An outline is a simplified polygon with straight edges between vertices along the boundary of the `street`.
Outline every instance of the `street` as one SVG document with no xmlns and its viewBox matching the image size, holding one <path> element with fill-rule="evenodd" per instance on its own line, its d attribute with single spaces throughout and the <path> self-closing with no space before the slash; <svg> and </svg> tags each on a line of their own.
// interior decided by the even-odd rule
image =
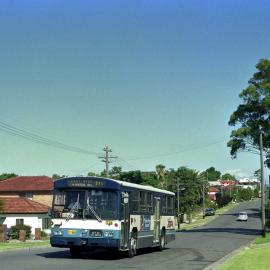
<svg viewBox="0 0 270 270">
<path fill-rule="evenodd" d="M 3 270 L 44 270 L 57 269 L 62 270 L 105 269 L 146 269 L 150 270 L 155 269 L 191 269 L 203 269 L 210 264 L 218 260 L 234 250 L 248 243 L 260 234 L 259 201 L 253 201 L 249 202 L 242 202 L 207 225 L 199 227 L 189 231 L 177 232 L 176 241 L 169 244 L 165 250 L 161 252 L 150 250 L 141 250 L 137 256 L 131 259 L 127 258 L 118 254 L 109 254 L 106 252 L 84 253 L 82 258 L 76 259 L 71 258 L 68 250 L 64 249 L 50 248 L 40 248 L 36 249 L 2 252 L 0 254 L 0 269 Z M 242 222 L 236 221 L 239 211 L 247 211 L 250 219 L 246 222 Z"/>
</svg>

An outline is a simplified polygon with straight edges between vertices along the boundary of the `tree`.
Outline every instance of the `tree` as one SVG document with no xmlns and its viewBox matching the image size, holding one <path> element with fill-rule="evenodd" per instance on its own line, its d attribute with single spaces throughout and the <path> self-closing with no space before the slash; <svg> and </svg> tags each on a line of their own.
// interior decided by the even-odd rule
<svg viewBox="0 0 270 270">
<path fill-rule="evenodd" d="M 110 177 L 114 178 L 115 179 L 119 179 L 120 177 L 120 175 L 122 171 L 122 167 L 120 166 L 114 166 L 109 172 Z"/>
<path fill-rule="evenodd" d="M 18 175 L 14 173 L 4 173 L 0 175 L 0 181 L 3 180 L 5 180 L 13 177 L 17 177 Z"/>
<path fill-rule="evenodd" d="M 123 172 L 120 174 L 120 178 L 119 180 L 133 183 L 137 184 L 141 184 L 143 181 L 143 180 L 142 176 L 141 171 L 138 170 L 136 171 Z"/>
<path fill-rule="evenodd" d="M 62 176 L 58 174 L 54 174 L 53 173 L 52 178 L 55 180 L 66 177 L 67 176 L 63 175 Z"/>
<path fill-rule="evenodd" d="M 189 217 L 189 222 L 191 222 L 191 215 L 197 204 L 200 202 L 201 198 L 201 184 L 200 179 L 198 176 L 198 172 L 194 170 L 190 169 L 186 167 L 180 167 L 177 171 L 177 177 L 179 177 L 179 187 L 181 192 L 179 201 L 180 203 L 180 211 L 183 213 L 187 213 Z"/>
<path fill-rule="evenodd" d="M 207 181 L 215 181 L 219 180 L 221 176 L 221 172 L 216 170 L 214 167 L 211 167 L 209 168 L 203 172 L 202 173 L 203 176 L 209 180 Z"/>
<path fill-rule="evenodd" d="M 158 188 L 159 186 L 159 184 L 157 178 L 156 172 L 141 172 L 142 179 L 142 183 L 140 183 L 144 185 L 148 185 Z"/>
<path fill-rule="evenodd" d="M 254 176 L 258 179 L 260 180 L 261 178 L 261 170 L 259 169 L 255 171 L 254 172 Z"/>
<path fill-rule="evenodd" d="M 166 170 L 165 172 L 165 166 L 161 164 L 157 165 L 156 166 L 156 170 L 157 178 L 159 183 L 159 187 L 162 188 L 166 188 L 165 174 Z"/>
<path fill-rule="evenodd" d="M 89 172 L 88 171 L 87 176 L 97 176 L 99 175 L 94 172 Z"/>
<path fill-rule="evenodd" d="M 228 173 L 226 173 L 222 175 L 221 178 L 223 180 L 234 180 L 235 181 L 236 180 L 235 176 Z"/>
<path fill-rule="evenodd" d="M 230 149 L 230 153 L 233 158 L 237 158 L 237 153 L 245 151 L 253 153 L 259 153 L 259 136 L 261 131 L 263 134 L 264 150 L 266 154 L 266 163 L 269 169 L 270 167 L 270 60 L 266 59 L 262 59 L 256 64 L 257 71 L 248 82 L 248 86 L 241 92 L 239 96 L 242 100 L 242 104 L 240 104 L 230 117 L 229 125 L 237 128 L 231 132 L 229 143 L 228 141 L 227 145 Z"/>
</svg>

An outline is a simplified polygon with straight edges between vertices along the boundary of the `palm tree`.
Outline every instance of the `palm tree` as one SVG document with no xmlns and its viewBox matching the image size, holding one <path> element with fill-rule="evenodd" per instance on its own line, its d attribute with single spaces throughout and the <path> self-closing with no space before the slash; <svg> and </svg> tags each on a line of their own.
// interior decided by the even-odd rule
<svg viewBox="0 0 270 270">
<path fill-rule="evenodd" d="M 156 171 L 158 182 L 158 184 L 160 188 L 165 188 L 166 186 L 165 177 L 166 169 L 165 171 L 165 166 L 161 164 L 157 164 L 159 165 L 156 165 Z"/>
</svg>

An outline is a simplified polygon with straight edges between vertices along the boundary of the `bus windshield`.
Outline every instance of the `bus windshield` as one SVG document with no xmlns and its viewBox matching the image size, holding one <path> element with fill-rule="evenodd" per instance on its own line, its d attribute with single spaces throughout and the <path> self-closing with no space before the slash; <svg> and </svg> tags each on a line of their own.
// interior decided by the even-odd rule
<svg viewBox="0 0 270 270">
<path fill-rule="evenodd" d="M 117 199 L 117 193 L 113 191 L 107 190 L 103 190 L 92 189 L 88 190 L 70 190 L 56 191 L 54 196 L 53 215 L 54 218 L 76 219 L 95 219 L 101 222 L 104 219 L 116 219 L 117 217 L 116 205 Z"/>
</svg>

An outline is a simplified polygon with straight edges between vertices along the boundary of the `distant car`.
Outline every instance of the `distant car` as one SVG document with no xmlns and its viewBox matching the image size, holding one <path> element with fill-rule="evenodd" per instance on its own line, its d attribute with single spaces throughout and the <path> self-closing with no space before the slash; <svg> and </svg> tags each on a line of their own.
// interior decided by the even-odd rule
<svg viewBox="0 0 270 270">
<path fill-rule="evenodd" d="M 206 209 L 205 210 L 204 216 L 205 215 L 206 216 L 210 216 L 215 215 L 215 209 L 213 208 L 208 208 Z"/>
<path fill-rule="evenodd" d="M 248 216 L 247 212 L 240 212 L 237 219 L 239 221 L 247 221 L 248 220 Z"/>
</svg>

